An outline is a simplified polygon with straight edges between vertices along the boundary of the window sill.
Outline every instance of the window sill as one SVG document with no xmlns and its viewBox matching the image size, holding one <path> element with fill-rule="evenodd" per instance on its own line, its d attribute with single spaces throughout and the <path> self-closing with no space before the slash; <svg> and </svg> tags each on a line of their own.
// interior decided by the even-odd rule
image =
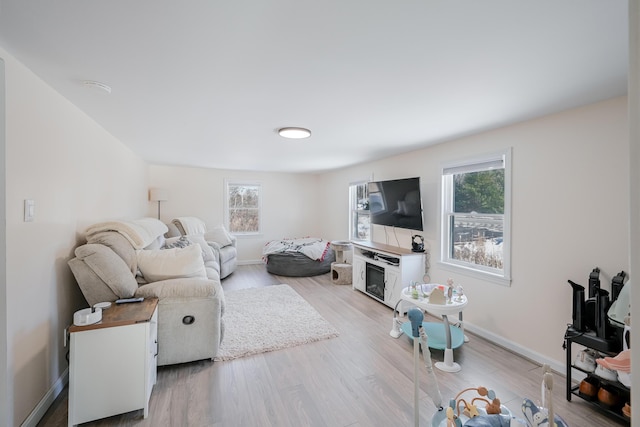
<svg viewBox="0 0 640 427">
<path fill-rule="evenodd" d="M 263 233 L 259 232 L 249 232 L 241 233 L 231 232 L 232 235 L 239 239 L 255 238 L 264 236 L 263 235 Z"/>
<path fill-rule="evenodd" d="M 443 261 L 438 261 L 437 265 L 438 264 L 442 269 L 462 274 L 483 281 L 488 282 L 507 287 L 511 286 L 511 280 L 510 278 L 491 273 L 455 264 L 448 263 Z"/>
</svg>

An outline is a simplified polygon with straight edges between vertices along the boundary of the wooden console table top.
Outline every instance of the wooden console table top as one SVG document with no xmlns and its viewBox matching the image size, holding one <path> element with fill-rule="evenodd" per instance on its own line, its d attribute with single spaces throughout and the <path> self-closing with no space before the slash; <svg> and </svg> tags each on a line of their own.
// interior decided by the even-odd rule
<svg viewBox="0 0 640 427">
<path fill-rule="evenodd" d="M 94 324 L 83 326 L 72 325 L 69 329 L 69 332 L 77 332 L 89 330 L 128 325 L 150 321 L 158 303 L 158 298 L 145 298 L 142 302 L 117 304 L 114 301 L 111 306 L 102 312 L 102 320 Z"/>
<path fill-rule="evenodd" d="M 372 242 L 352 241 L 352 244 L 361 248 L 377 251 L 385 252 L 398 255 L 421 255 L 425 252 L 413 252 L 412 250 L 380 243 Z"/>
</svg>

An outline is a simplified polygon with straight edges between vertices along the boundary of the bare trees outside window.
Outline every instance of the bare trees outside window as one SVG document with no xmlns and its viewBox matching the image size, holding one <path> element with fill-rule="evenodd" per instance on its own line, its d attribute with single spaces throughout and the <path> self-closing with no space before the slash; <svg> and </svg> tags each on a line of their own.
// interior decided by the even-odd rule
<svg viewBox="0 0 640 427">
<path fill-rule="evenodd" d="M 228 228 L 231 233 L 242 234 L 252 234 L 259 233 L 261 229 L 260 219 L 261 215 L 261 186 L 257 184 L 238 183 L 228 182 L 226 186 L 227 190 L 226 197 Z"/>
</svg>

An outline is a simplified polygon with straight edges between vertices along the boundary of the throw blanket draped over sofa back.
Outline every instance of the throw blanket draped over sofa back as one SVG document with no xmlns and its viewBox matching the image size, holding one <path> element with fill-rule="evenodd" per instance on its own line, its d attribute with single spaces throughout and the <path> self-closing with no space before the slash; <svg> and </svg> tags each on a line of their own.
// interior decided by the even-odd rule
<svg viewBox="0 0 640 427">
<path fill-rule="evenodd" d="M 98 233 L 108 231 L 115 231 L 124 236 L 131 244 L 136 249 L 142 249 L 148 246 L 154 242 L 158 236 L 162 235 L 168 231 L 168 227 L 163 223 L 153 218 L 144 218 L 135 220 L 117 220 L 99 223 L 91 226 L 87 229 L 86 234 L 87 240 L 91 242 L 91 237 Z"/>
</svg>

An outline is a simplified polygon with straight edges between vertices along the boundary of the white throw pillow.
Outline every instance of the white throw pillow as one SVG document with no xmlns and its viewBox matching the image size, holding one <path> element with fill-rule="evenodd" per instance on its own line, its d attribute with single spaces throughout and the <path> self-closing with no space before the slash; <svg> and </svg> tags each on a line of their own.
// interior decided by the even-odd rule
<svg viewBox="0 0 640 427">
<path fill-rule="evenodd" d="M 215 261 L 218 259 L 214 255 L 212 248 L 208 245 L 203 236 L 197 235 L 189 235 L 185 237 L 193 244 L 199 245 L 201 247 L 203 259 L 205 263 L 209 261 Z"/>
<path fill-rule="evenodd" d="M 212 230 L 204 234 L 205 240 L 216 242 L 222 247 L 230 245 L 232 242 L 231 236 L 223 226 L 219 225 Z"/>
<path fill-rule="evenodd" d="M 165 245 L 163 249 L 169 249 L 178 247 L 182 248 L 191 245 L 195 244 L 200 245 L 202 252 L 202 256 L 205 264 L 210 261 L 216 261 L 217 259 L 214 254 L 212 249 L 205 240 L 203 236 L 199 235 L 189 235 L 185 236 L 174 237 L 167 239 Z"/>
<path fill-rule="evenodd" d="M 146 280 L 152 282 L 169 279 L 178 278 L 198 277 L 203 278 L 207 277 L 200 245 L 195 244 L 182 248 L 177 248 L 158 250 L 138 250 L 137 255 L 138 267 Z"/>
</svg>

